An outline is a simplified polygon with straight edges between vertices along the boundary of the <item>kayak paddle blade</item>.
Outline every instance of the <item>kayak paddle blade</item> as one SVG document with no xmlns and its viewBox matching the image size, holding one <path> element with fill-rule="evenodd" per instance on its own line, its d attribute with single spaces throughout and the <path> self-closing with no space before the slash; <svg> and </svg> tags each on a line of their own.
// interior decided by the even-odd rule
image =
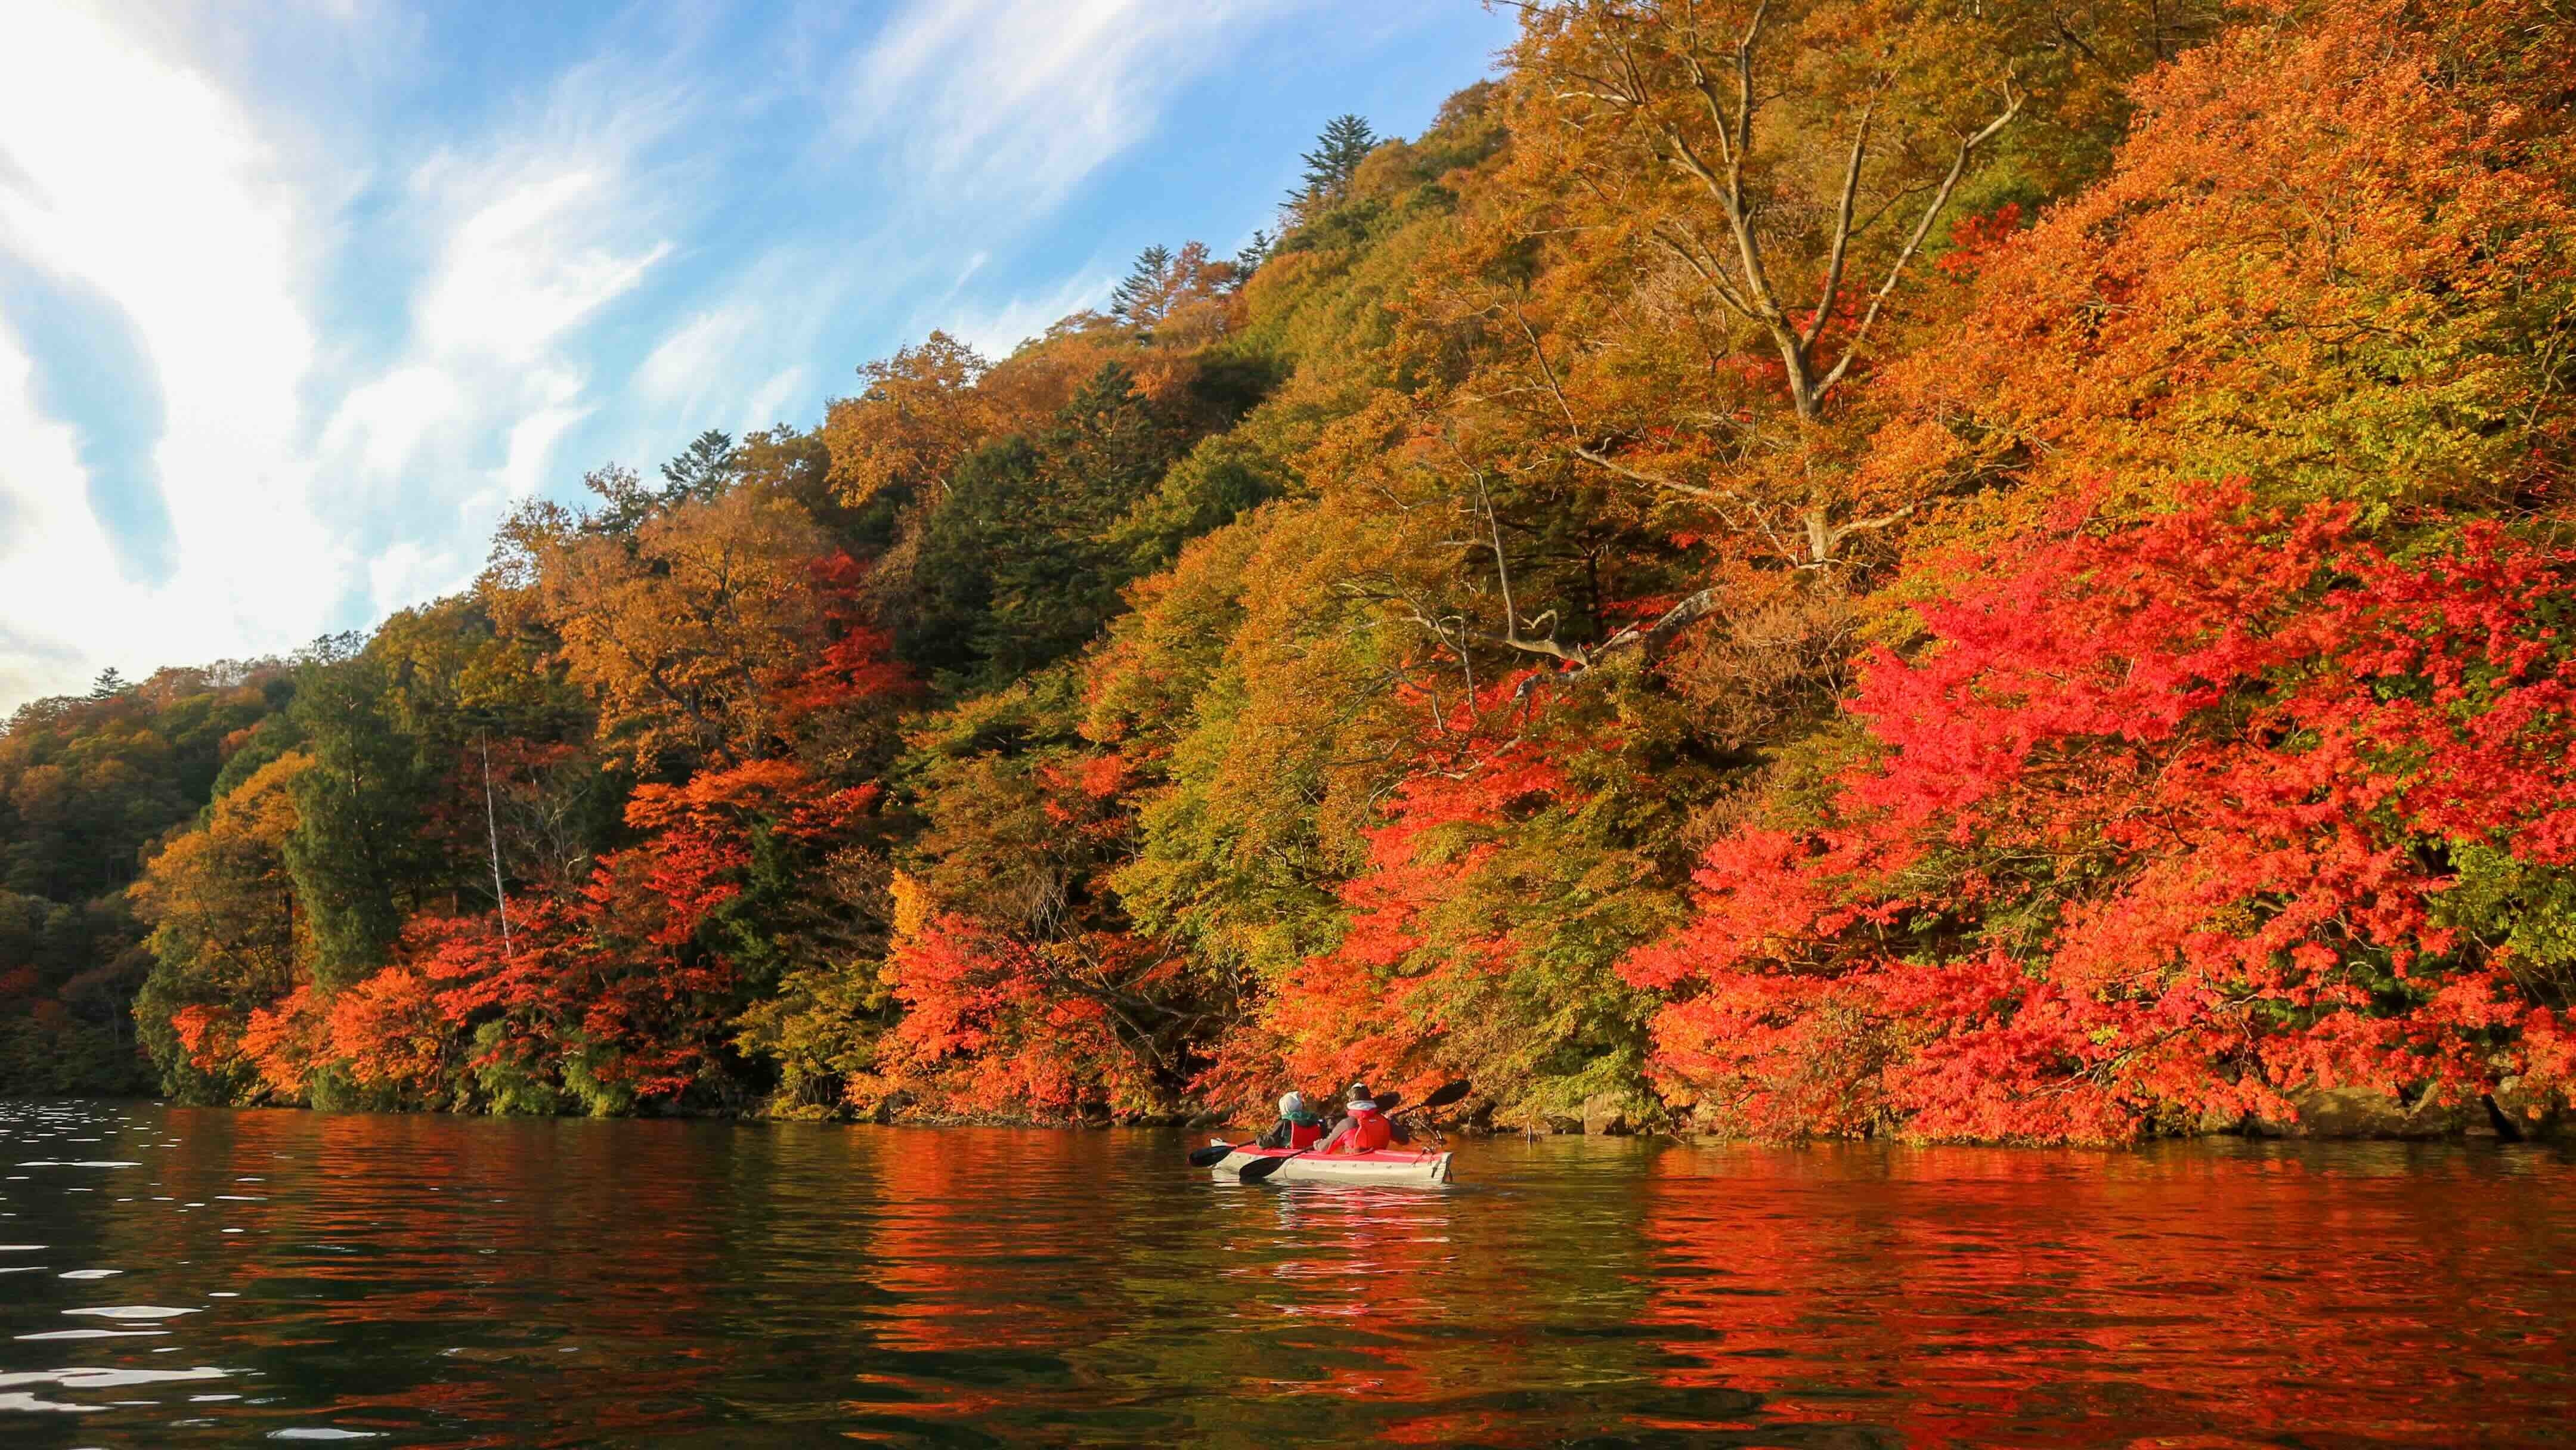
<svg viewBox="0 0 2576 1450">
<path fill-rule="evenodd" d="M 1443 1085 L 1417 1106 L 1417 1110 L 1425 1110 L 1448 1106 L 1466 1097 L 1471 1090 L 1471 1083 L 1465 1080 L 1456 1080 Z"/>
<path fill-rule="evenodd" d="M 1235 1151 L 1237 1145 L 1221 1143 L 1191 1151 L 1188 1155 L 1188 1161 L 1191 1167 L 1210 1167 L 1220 1162 L 1228 1155 Z"/>
<path fill-rule="evenodd" d="M 1255 1183 L 1265 1181 L 1277 1172 L 1292 1157 L 1301 1155 L 1286 1155 L 1284 1156 L 1259 1158 L 1246 1164 L 1239 1172 L 1240 1182 Z"/>
</svg>

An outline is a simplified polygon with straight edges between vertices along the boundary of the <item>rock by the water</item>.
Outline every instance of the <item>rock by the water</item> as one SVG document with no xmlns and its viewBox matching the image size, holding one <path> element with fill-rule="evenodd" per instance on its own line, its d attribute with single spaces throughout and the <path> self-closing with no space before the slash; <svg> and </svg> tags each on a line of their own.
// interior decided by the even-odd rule
<svg viewBox="0 0 2576 1450">
<path fill-rule="evenodd" d="M 2373 1087 L 2295 1090 L 2287 1095 L 2298 1115 L 2294 1121 L 2248 1120 L 2246 1130 L 2259 1136 L 2352 1139 L 2419 1140 L 2461 1135 L 2468 1128 L 2475 1104 L 2440 1104 L 2429 1100 L 2412 1111 L 2404 1100 Z"/>
<path fill-rule="evenodd" d="M 1588 1135 L 1628 1135 L 1632 1130 L 1621 1101 L 1606 1094 L 1597 1094 L 1585 1098 L 1582 1110 L 1582 1131 Z"/>
</svg>

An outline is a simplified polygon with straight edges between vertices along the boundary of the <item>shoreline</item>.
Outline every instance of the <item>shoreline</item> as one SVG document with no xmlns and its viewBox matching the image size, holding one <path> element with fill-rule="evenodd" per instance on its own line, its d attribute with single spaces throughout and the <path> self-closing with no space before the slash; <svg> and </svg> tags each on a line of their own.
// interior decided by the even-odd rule
<svg viewBox="0 0 2576 1450">
<path fill-rule="evenodd" d="M 2552 1146 L 2576 1143 L 2576 1120 L 2555 1111 L 2531 1118 L 2508 1092 L 2449 1106 L 2429 1105 L 2415 1109 L 2364 1090 L 2336 1089 L 2299 1095 L 2303 1118 L 2290 1122 L 2248 1119 L 2225 1125 L 2212 1121 L 2193 1131 L 2149 1133 L 2123 1143 L 2091 1143 L 1844 1136 L 1780 1140 L 1630 1126 L 1623 1120 L 1555 1118 L 1545 1131 L 1470 1122 L 1455 1122 L 1439 1129 L 1447 1137 L 1468 1140 L 1572 1137 L 1649 1139 L 1696 1146 L 1742 1145 L 1788 1147 L 1875 1143 L 1911 1147 L 1948 1147 L 2129 1152 L 2164 1144 L 2229 1138 L 2251 1142 L 2391 1142 Z M 1081 1132 L 1127 1129 L 1222 1133 L 1258 1131 L 1260 1125 L 1202 1112 L 1092 1117 L 918 1114 L 841 1115 L 742 1113 L 500 1114 L 416 1109 L 325 1108 L 277 1104 L 186 1104 L 157 1096 L 0 1096 L 0 1102 L 124 1104 L 234 1112 L 535 1121 L 645 1121 L 893 1127 L 936 1130 L 996 1128 Z"/>
</svg>

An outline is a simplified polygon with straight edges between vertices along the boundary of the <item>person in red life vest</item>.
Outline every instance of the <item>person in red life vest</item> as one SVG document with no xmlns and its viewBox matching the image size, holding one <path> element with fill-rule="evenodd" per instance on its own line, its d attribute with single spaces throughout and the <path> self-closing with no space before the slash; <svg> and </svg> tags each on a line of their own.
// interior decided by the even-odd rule
<svg viewBox="0 0 2576 1450">
<path fill-rule="evenodd" d="M 1380 1112 L 1366 1083 L 1354 1083 L 1350 1089 L 1344 1116 L 1324 1138 L 1317 1151 L 1361 1153 L 1385 1149 L 1395 1140 L 1390 1120 Z"/>
<path fill-rule="evenodd" d="M 1323 1119 L 1307 1110 L 1301 1094 L 1292 1091 L 1279 1100 L 1280 1121 L 1256 1140 L 1258 1146 L 1268 1149 L 1310 1149 L 1322 1138 L 1324 1130 Z"/>
</svg>

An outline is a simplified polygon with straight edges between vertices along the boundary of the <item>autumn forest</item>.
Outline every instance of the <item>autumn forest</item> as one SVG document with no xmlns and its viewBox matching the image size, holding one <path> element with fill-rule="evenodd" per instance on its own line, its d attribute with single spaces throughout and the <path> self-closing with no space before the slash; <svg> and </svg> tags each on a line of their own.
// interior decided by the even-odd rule
<svg viewBox="0 0 2576 1450">
<path fill-rule="evenodd" d="M 2576 14 L 2555 0 L 1576 0 L 1522 5 L 1518 43 L 1411 140 L 1332 121 L 1275 221 L 1233 256 L 1182 238 L 1145 252 L 1109 300 L 994 358 L 939 332 L 859 367 L 823 416 L 594 472 L 507 517 L 473 586 L 286 657 L 173 668 L 21 708 L 0 736 L 0 1091 L 395 1110 L 1127 1122 L 1252 1113 L 1284 1089 L 1473 1081 L 1478 1122 L 1754 1136 L 2098 1143 L 2284 1125 L 2359 1096 L 2405 1124 L 2546 1131 L 2576 1088 Z"/>
</svg>

